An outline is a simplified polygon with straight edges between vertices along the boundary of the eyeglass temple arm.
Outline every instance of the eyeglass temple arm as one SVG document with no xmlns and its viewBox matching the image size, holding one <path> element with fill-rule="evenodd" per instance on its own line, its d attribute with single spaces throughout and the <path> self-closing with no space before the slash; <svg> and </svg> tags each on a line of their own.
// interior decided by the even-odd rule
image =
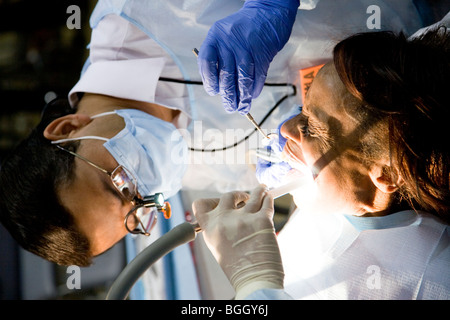
<svg viewBox="0 0 450 320">
<path fill-rule="evenodd" d="M 102 171 L 110 176 L 111 176 L 112 173 L 101 167 L 84 157 L 76 153 L 62 147 L 58 145 L 55 146 L 62 150 L 69 153 L 74 156 L 86 162 L 92 166 Z"/>
</svg>

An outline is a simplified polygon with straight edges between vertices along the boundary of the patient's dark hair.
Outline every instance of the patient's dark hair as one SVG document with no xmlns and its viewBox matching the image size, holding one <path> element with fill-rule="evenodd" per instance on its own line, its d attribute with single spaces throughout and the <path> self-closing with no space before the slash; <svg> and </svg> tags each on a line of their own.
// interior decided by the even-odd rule
<svg viewBox="0 0 450 320">
<path fill-rule="evenodd" d="M 77 230 L 71 214 L 61 205 L 56 192 L 57 188 L 71 182 L 74 166 L 74 157 L 51 144 L 43 135 L 43 131 L 50 122 L 57 118 L 74 112 L 65 99 L 55 99 L 45 107 L 41 121 L 28 138 L 23 141 L 3 160 L 0 170 L 0 220 L 17 242 L 25 249 L 43 258 L 61 265 L 73 265 L 86 266 L 91 263 L 90 247 L 87 238 Z M 64 146 L 75 151 L 77 143 Z"/>
<path fill-rule="evenodd" d="M 370 117 L 387 119 L 389 126 L 389 145 L 392 164 L 397 168 L 405 183 L 400 189 L 403 197 L 407 199 L 412 208 L 425 210 L 438 216 L 449 224 L 450 220 L 450 144 L 448 140 L 450 133 L 450 32 L 443 26 L 433 29 L 418 37 L 409 40 L 402 34 L 396 34 L 389 32 L 381 32 L 357 34 L 342 41 L 334 48 L 334 63 L 339 76 L 350 93 L 362 101 L 361 106 Z"/>
</svg>

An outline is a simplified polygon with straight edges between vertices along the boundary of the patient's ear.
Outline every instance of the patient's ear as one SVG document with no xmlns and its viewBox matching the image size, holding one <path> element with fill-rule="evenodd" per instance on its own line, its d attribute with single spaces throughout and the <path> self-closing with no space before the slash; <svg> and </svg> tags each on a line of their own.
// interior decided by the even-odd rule
<svg viewBox="0 0 450 320">
<path fill-rule="evenodd" d="M 68 138 L 71 132 L 75 131 L 85 126 L 91 121 L 90 117 L 84 114 L 71 114 L 58 118 L 52 121 L 45 129 L 43 133 L 44 137 L 49 140 L 54 141 L 62 139 Z"/>
<path fill-rule="evenodd" d="M 391 193 L 396 192 L 399 188 L 404 182 L 399 173 L 397 169 L 393 169 L 387 165 L 375 165 L 369 170 L 369 175 L 374 185 L 381 191 L 385 193 Z"/>
</svg>

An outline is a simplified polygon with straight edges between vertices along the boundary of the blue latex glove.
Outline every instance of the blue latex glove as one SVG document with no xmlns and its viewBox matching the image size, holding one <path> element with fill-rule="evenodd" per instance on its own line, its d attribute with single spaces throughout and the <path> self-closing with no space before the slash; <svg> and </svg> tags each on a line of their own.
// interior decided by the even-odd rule
<svg viewBox="0 0 450 320">
<path fill-rule="evenodd" d="M 221 94 L 224 108 L 227 112 L 237 111 L 242 115 L 247 114 L 251 107 L 251 100 L 259 95 L 264 85 L 269 65 L 276 54 L 283 48 L 290 36 L 299 5 L 299 0 L 247 0 L 239 11 L 215 23 L 209 31 L 207 36 L 200 49 L 198 60 L 198 64 L 204 87 L 208 94 L 212 95 Z"/>
<path fill-rule="evenodd" d="M 274 188 L 280 186 L 288 173 L 292 168 L 288 163 L 283 161 L 277 163 L 264 160 L 265 159 L 258 158 L 256 168 L 256 177 L 259 182 L 265 185 L 270 188 Z M 284 146 L 286 143 L 287 139 L 282 136 L 280 132 L 281 126 L 287 121 L 296 116 L 299 112 L 297 107 L 294 108 L 295 112 L 289 116 L 286 120 L 282 121 L 278 127 L 277 130 L 278 139 L 272 139 L 270 145 L 266 147 L 268 150 L 278 155 L 282 153 Z"/>
<path fill-rule="evenodd" d="M 271 162 L 258 158 L 256 169 L 256 175 L 257 179 L 260 183 L 265 184 L 269 188 L 273 188 L 277 187 L 281 185 L 283 180 L 292 168 L 287 162 L 283 162 L 275 163 Z"/>
</svg>

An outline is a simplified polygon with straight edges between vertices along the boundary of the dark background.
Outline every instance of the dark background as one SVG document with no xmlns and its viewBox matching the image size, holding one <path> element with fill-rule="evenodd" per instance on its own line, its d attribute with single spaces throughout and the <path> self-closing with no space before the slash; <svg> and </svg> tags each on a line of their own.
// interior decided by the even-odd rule
<svg viewBox="0 0 450 320">
<path fill-rule="evenodd" d="M 36 1 L 0 0 L 0 158 L 20 140 L 28 135 L 30 129 L 34 127 L 39 120 L 41 111 L 46 102 L 45 98 L 49 99 L 57 95 L 66 96 L 79 77 L 81 69 L 88 54 L 86 47 L 89 42 L 90 30 L 88 23 L 89 17 L 96 1 L 74 1 L 56 0 Z M 66 13 L 67 9 L 72 3 L 79 6 L 81 13 L 81 29 L 67 29 L 66 22 L 71 14 Z"/>
</svg>

